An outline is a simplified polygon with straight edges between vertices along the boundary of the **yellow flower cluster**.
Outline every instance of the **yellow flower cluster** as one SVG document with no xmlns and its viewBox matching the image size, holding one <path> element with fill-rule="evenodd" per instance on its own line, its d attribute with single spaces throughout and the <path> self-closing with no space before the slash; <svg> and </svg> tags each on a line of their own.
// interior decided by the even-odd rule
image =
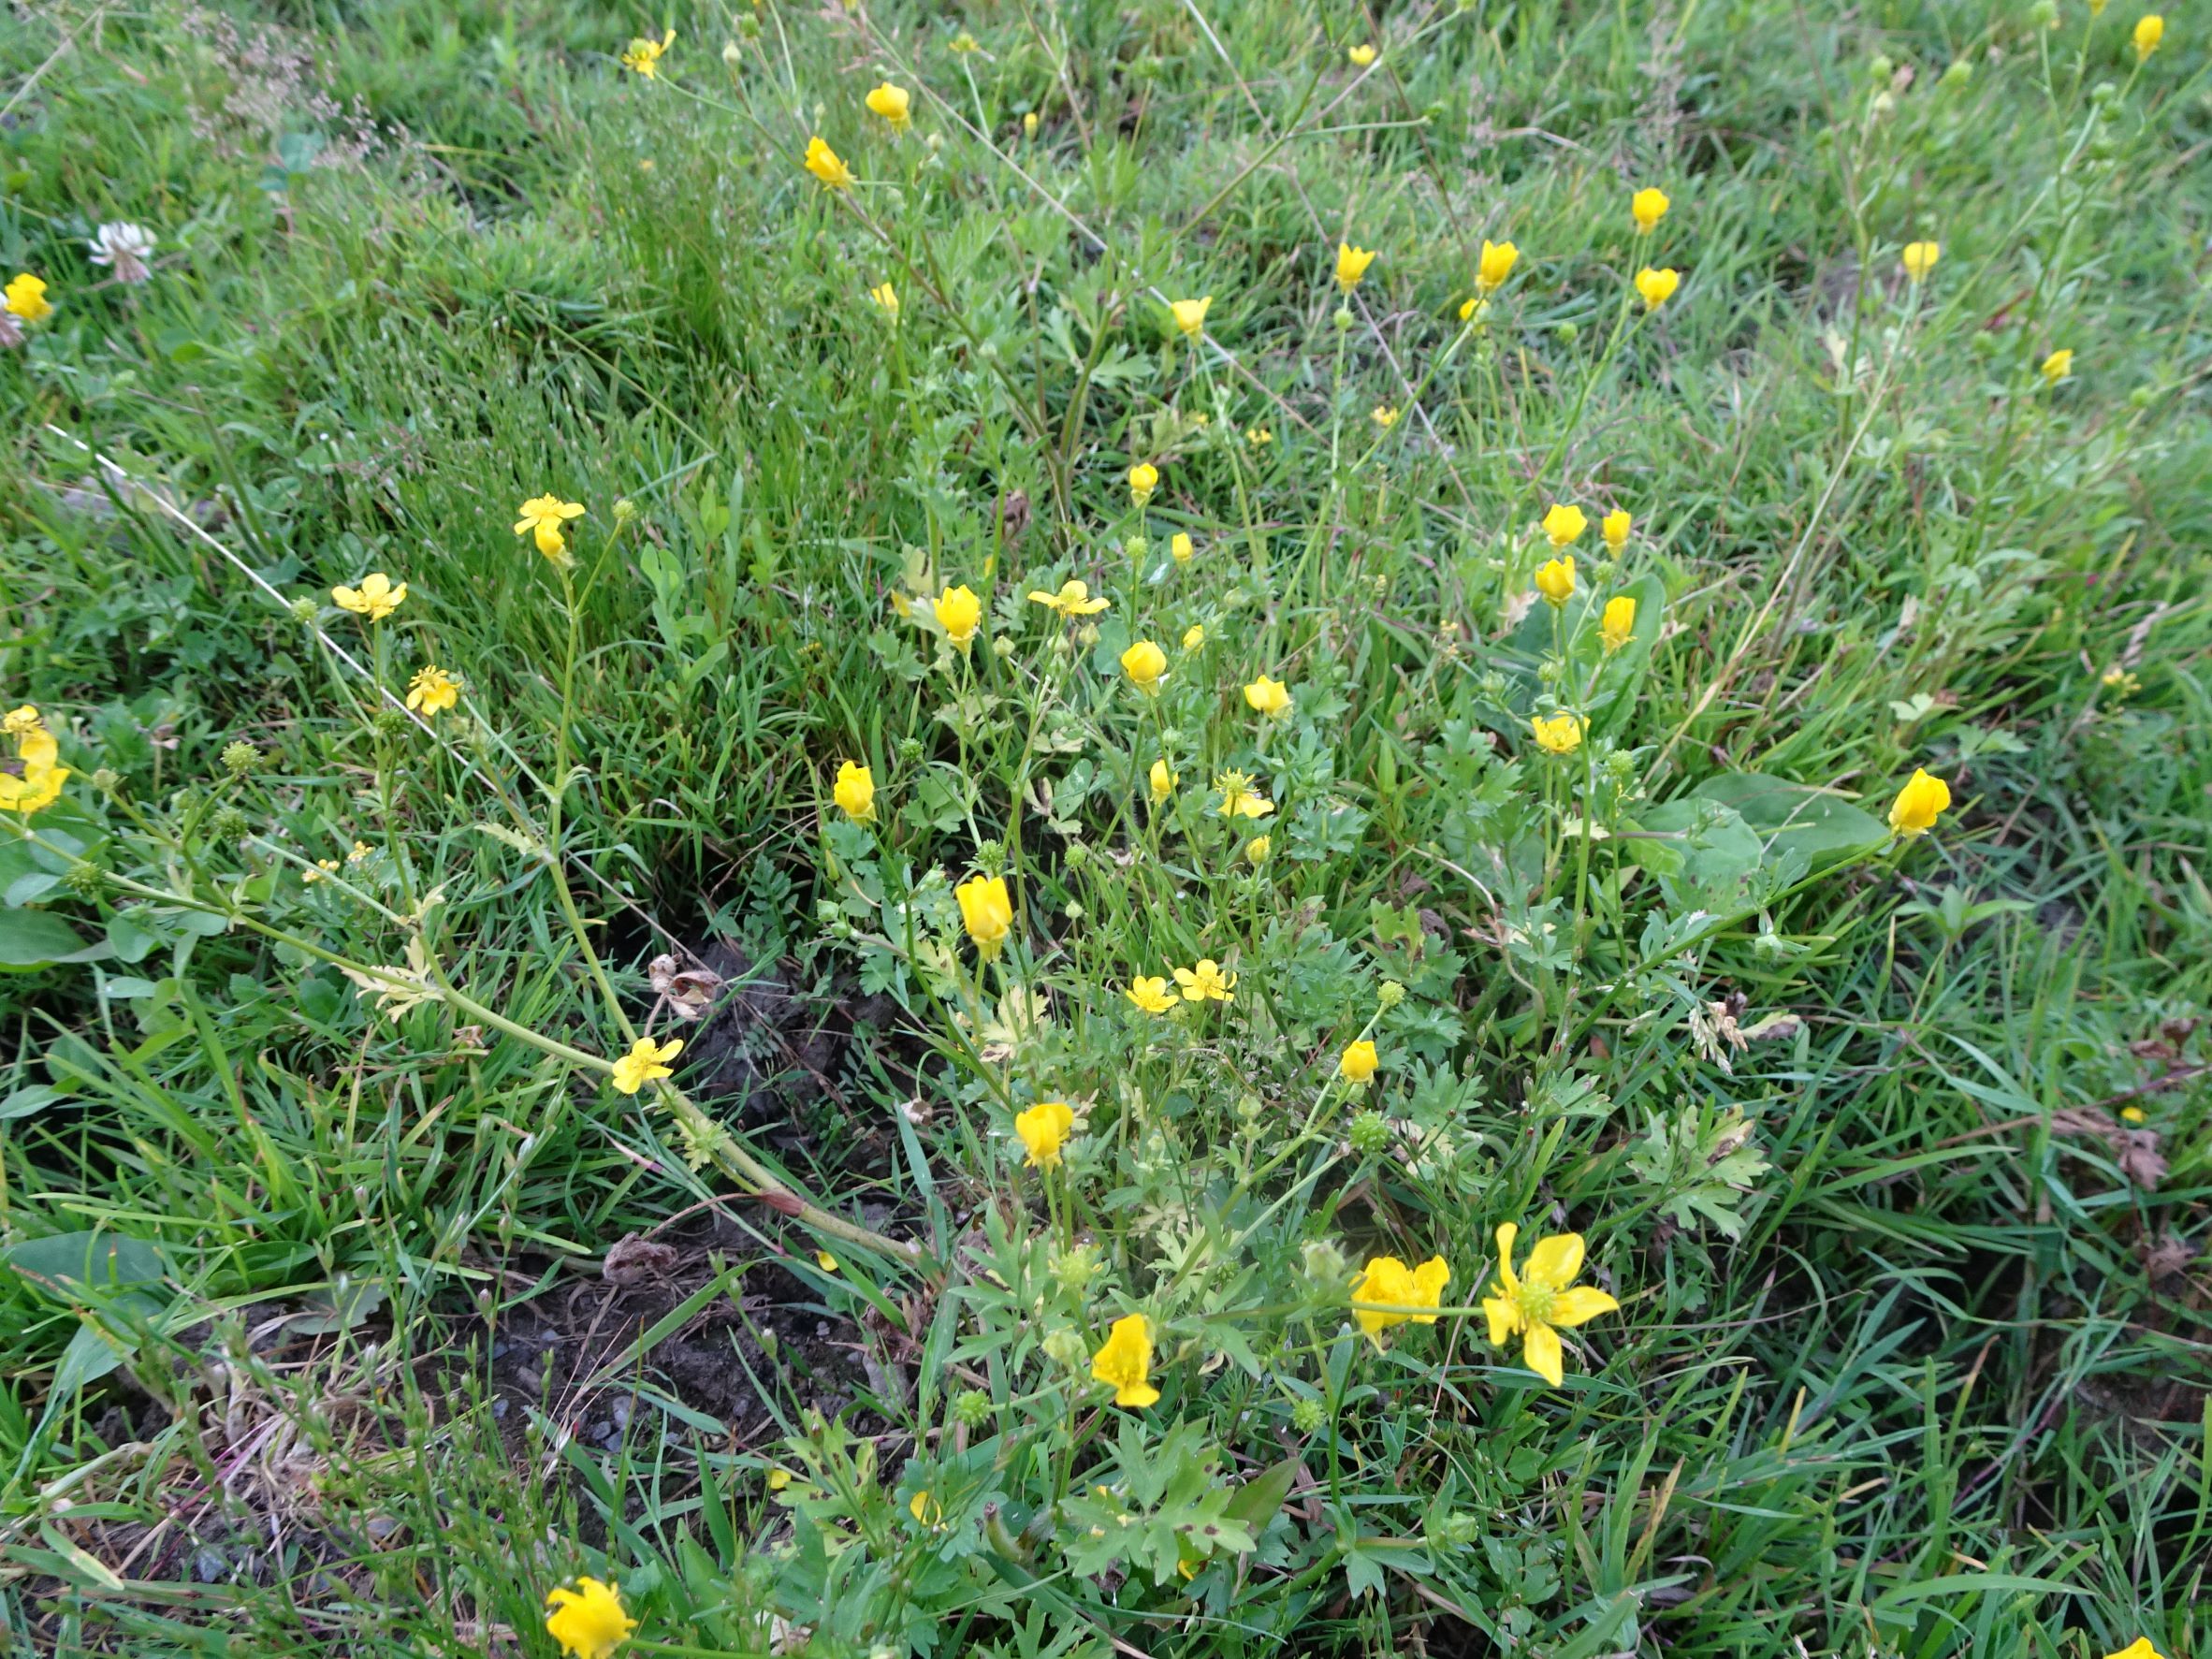
<svg viewBox="0 0 2212 1659">
<path fill-rule="evenodd" d="M 59 747 L 36 707 L 25 704 L 6 715 L 0 726 L 15 745 L 15 766 L 0 771 L 0 810 L 16 812 L 27 817 L 55 804 L 71 771 L 59 764 Z"/>
</svg>

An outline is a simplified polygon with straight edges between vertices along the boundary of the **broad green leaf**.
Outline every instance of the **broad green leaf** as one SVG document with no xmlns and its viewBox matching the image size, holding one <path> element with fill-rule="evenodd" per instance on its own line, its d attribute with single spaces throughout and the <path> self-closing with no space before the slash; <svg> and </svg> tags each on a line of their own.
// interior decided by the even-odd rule
<svg viewBox="0 0 2212 1659">
<path fill-rule="evenodd" d="M 12 910 L 0 911 L 0 968 L 24 969 L 99 959 L 111 953 L 111 947 L 105 941 L 89 945 L 65 919 L 43 910 Z"/>
</svg>

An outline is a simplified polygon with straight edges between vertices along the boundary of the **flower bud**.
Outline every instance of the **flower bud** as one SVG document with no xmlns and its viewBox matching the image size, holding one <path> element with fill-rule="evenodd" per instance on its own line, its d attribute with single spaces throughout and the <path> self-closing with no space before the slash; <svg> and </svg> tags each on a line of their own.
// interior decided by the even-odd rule
<svg viewBox="0 0 2212 1659">
<path fill-rule="evenodd" d="M 1374 1157 L 1385 1151 L 1390 1143 L 1390 1129 L 1383 1113 L 1370 1109 L 1354 1114 L 1348 1128 L 1348 1139 L 1354 1151 L 1363 1157 Z"/>
<path fill-rule="evenodd" d="M 1306 1242 L 1301 1251 L 1304 1273 L 1316 1288 L 1332 1296 L 1341 1292 L 1352 1276 L 1353 1266 L 1333 1240 L 1322 1239 Z"/>
</svg>

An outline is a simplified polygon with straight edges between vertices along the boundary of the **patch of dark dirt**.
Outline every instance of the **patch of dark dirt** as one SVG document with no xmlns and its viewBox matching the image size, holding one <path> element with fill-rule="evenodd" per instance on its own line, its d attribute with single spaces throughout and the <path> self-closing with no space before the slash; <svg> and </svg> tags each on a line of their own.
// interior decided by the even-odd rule
<svg viewBox="0 0 2212 1659">
<path fill-rule="evenodd" d="M 855 1175 L 881 1174 L 895 1155 L 896 1136 L 881 1101 L 887 1088 L 911 1094 L 922 1050 L 903 1026 L 899 1005 L 886 995 L 864 995 L 841 968 L 808 980 L 794 960 L 757 960 L 735 941 L 723 939 L 662 954 L 649 963 L 647 977 L 656 995 L 649 1020 L 655 1031 L 685 1041 L 676 1080 L 695 1101 L 741 1131 L 749 1131 L 774 1147 L 803 1154 L 800 1164 L 827 1162 Z"/>
<path fill-rule="evenodd" d="M 834 1310 L 800 1276 L 770 1261 L 727 1274 L 728 1259 L 758 1251 L 758 1239 L 720 1215 L 709 1215 L 681 1232 L 618 1241 L 592 1277 L 569 1280 L 501 1315 L 488 1347 L 493 1414 L 511 1443 L 532 1407 L 586 1446 L 610 1450 L 643 1434 L 683 1438 L 702 1432 L 659 1404 L 662 1397 L 721 1425 L 721 1451 L 742 1451 L 774 1441 L 803 1408 L 844 1419 L 861 1435 L 882 1433 L 888 1425 L 864 1401 L 904 1391 L 903 1334 Z"/>
</svg>

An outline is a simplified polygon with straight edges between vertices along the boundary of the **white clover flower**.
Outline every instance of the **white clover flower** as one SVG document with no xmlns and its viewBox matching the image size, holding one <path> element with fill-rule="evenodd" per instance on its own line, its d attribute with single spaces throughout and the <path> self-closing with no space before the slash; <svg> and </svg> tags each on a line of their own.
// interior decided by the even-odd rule
<svg viewBox="0 0 2212 1659">
<path fill-rule="evenodd" d="M 150 281 L 152 272 L 150 261 L 156 242 L 145 228 L 133 223 L 119 222 L 101 225 L 91 240 L 93 265 L 111 268 L 116 280 L 129 284 Z"/>
</svg>

